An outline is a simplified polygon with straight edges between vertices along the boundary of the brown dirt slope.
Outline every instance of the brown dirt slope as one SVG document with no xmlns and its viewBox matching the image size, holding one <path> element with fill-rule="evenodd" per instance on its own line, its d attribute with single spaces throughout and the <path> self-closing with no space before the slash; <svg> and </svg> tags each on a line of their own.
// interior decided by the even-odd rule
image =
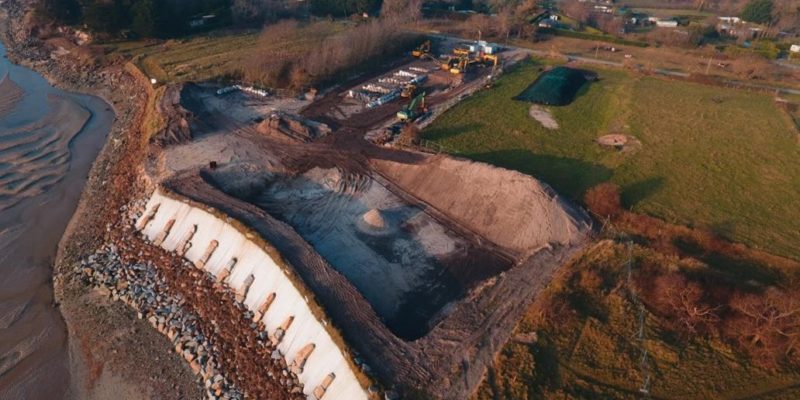
<svg viewBox="0 0 800 400">
<path fill-rule="evenodd" d="M 555 244 L 568 246 L 580 240 L 590 223 L 588 216 L 570 205 L 548 186 L 527 175 L 481 163 L 443 156 L 430 156 L 422 162 L 409 164 L 383 159 L 373 159 L 372 164 L 378 172 L 404 190 L 486 239 L 522 257 L 532 254 L 545 247 Z"/>
</svg>

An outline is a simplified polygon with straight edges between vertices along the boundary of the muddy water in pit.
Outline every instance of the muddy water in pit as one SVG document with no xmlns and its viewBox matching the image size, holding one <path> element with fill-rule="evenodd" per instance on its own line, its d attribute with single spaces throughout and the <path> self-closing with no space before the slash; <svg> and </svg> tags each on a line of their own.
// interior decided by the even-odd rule
<svg viewBox="0 0 800 400">
<path fill-rule="evenodd" d="M 249 171 L 237 172 L 232 168 L 207 174 L 205 179 L 227 193 L 257 205 L 274 217 L 288 224 L 324 258 L 359 290 L 393 333 L 404 340 L 413 340 L 425 336 L 447 304 L 463 297 L 466 291 L 477 283 L 509 267 L 507 263 L 490 253 L 473 245 L 435 220 L 418 207 L 405 202 L 370 177 L 345 173 L 339 170 L 314 168 L 298 176 Z"/>
<path fill-rule="evenodd" d="M 65 92 L 51 87 L 43 77 L 28 69 L 11 64 L 5 56 L 5 49 L 0 43 L 0 399 L 57 399 L 66 397 L 70 381 L 66 329 L 62 318 L 54 304 L 51 280 L 52 266 L 59 241 L 75 209 L 91 164 L 101 148 L 110 129 L 114 116 L 108 104 L 98 98 Z"/>
</svg>

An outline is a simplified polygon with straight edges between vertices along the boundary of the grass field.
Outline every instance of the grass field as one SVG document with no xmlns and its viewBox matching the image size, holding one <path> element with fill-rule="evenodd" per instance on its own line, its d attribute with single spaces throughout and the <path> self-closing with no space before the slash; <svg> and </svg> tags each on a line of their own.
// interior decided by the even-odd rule
<svg viewBox="0 0 800 400">
<path fill-rule="evenodd" d="M 574 199 L 580 199 L 586 189 L 601 182 L 612 181 L 622 188 L 624 201 L 628 207 L 677 223 L 710 228 L 727 238 L 778 254 L 800 259 L 800 230 L 797 223 L 800 218 L 800 146 L 788 115 L 777 108 L 771 96 L 651 77 L 634 77 L 623 71 L 599 70 L 600 81 L 584 87 L 572 105 L 550 108 L 561 127 L 555 131 L 547 130 L 527 115 L 530 104 L 511 100 L 538 76 L 540 66 L 530 62 L 501 78 L 491 90 L 480 92 L 450 110 L 423 132 L 424 137 L 460 155 L 527 173 L 548 183 L 560 192 Z M 602 148 L 593 141 L 598 137 L 612 132 L 635 136 L 643 145 L 629 152 Z"/>
<path fill-rule="evenodd" d="M 203 80 L 213 78 L 234 72 L 237 68 L 236 62 L 257 44 L 258 32 L 253 31 L 233 34 L 217 35 L 212 34 L 192 37 L 187 39 L 163 41 L 137 41 L 114 43 L 105 46 L 114 54 L 118 54 L 130 59 L 150 78 L 154 78 L 161 82 L 169 82 Z"/>
<path fill-rule="evenodd" d="M 488 377 L 478 391 L 474 400 L 509 399 L 688 399 L 796 399 L 800 394 L 800 373 L 795 370 L 768 370 L 753 366 L 751 361 L 718 338 L 677 339 L 666 330 L 657 316 L 645 311 L 641 320 L 638 308 L 631 300 L 624 267 L 628 250 L 622 245 L 604 241 L 568 269 L 562 280 L 557 279 L 543 296 L 526 314 L 518 325 L 514 338 L 505 345 Z M 664 257 L 647 249 L 634 248 L 634 258 L 660 263 L 664 269 L 683 268 L 683 262 Z M 582 270 L 597 270 L 607 281 L 602 289 L 587 289 L 577 278 Z M 540 301 L 547 297 L 564 299 L 570 306 L 542 315 L 548 301 Z M 649 398 L 639 391 L 649 376 Z M 646 350 L 647 358 L 642 364 L 642 355 Z M 575 304 L 592 305 L 585 309 Z"/>
<path fill-rule="evenodd" d="M 131 59 L 148 77 L 156 79 L 160 82 L 200 81 L 222 77 L 237 73 L 239 69 L 239 63 L 246 58 L 259 43 L 259 31 L 234 32 L 222 31 L 182 39 L 162 41 L 140 41 L 118 42 L 105 45 L 109 52 Z M 277 41 L 270 45 L 276 53 L 284 53 L 294 51 L 300 51 L 334 33 L 345 29 L 346 23 L 331 22 L 314 24 L 299 30 L 296 40 Z"/>
</svg>

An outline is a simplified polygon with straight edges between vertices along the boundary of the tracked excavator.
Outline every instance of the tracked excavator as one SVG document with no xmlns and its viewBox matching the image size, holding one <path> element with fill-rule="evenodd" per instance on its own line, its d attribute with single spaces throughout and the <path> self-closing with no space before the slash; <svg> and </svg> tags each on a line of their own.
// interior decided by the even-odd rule
<svg viewBox="0 0 800 400">
<path fill-rule="evenodd" d="M 427 108 L 425 105 L 425 97 L 426 93 L 423 92 L 418 95 L 407 105 L 397 112 L 397 117 L 400 122 L 411 122 L 417 119 L 423 114 L 427 112 Z"/>
<path fill-rule="evenodd" d="M 423 58 L 423 56 L 431 54 L 430 53 L 432 44 L 430 40 L 426 40 L 426 41 L 412 51 L 412 56 L 416 58 Z"/>
</svg>

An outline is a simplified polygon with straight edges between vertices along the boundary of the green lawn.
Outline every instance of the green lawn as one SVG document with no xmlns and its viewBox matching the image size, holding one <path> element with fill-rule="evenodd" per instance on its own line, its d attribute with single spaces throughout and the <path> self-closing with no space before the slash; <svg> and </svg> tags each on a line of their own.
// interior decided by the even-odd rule
<svg viewBox="0 0 800 400">
<path fill-rule="evenodd" d="M 622 71 L 600 70 L 600 81 L 583 88 L 575 102 L 568 106 L 550 108 L 560 125 L 560 130 L 549 131 L 528 116 L 529 104 L 511 100 L 538 76 L 539 65 L 528 62 L 499 80 L 493 89 L 478 93 L 449 111 L 423 132 L 424 137 L 466 157 L 521 171 L 547 182 L 560 192 L 577 200 L 588 187 L 610 180 L 622 187 L 624 200 L 631 208 L 677 223 L 710 228 L 728 238 L 781 255 L 800 259 L 800 148 L 788 116 L 775 106 L 772 96 L 649 77 L 634 77 Z M 593 142 L 596 137 L 610 133 L 622 133 L 636 136 L 643 144 L 637 151 L 623 152 L 602 148 Z"/>
</svg>

